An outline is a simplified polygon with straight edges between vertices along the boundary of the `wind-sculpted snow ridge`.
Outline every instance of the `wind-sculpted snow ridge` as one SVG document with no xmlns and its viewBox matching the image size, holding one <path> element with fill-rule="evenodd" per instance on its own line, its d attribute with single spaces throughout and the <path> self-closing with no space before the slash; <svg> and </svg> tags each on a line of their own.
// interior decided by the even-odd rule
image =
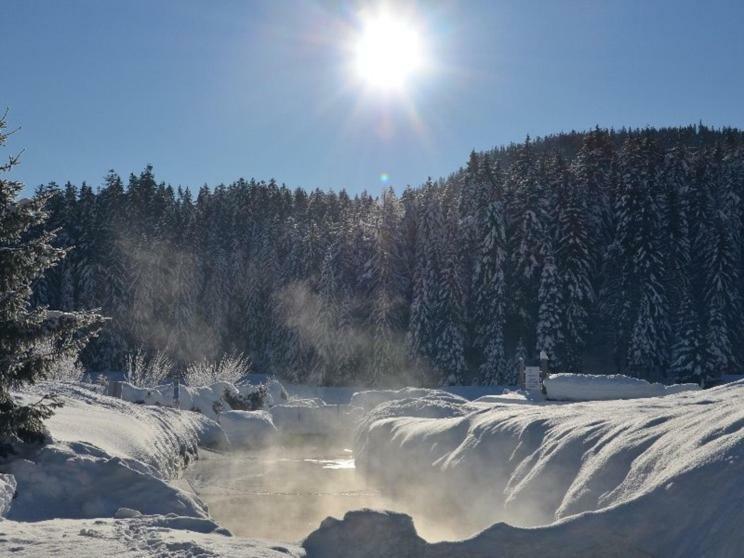
<svg viewBox="0 0 744 558">
<path fill-rule="evenodd" d="M 28 454 L 12 459 L 5 465 L 4 472 L 12 474 L 17 485 L 15 497 L 6 511 L 7 518 L 34 521 L 62 517 L 70 518 L 109 517 L 120 507 L 125 506 L 146 513 L 175 513 L 186 516 L 207 517 L 206 506 L 194 496 L 168 484 L 166 480 L 175 477 L 197 454 L 197 446 L 219 447 L 227 443 L 224 433 L 218 424 L 198 414 L 182 412 L 167 408 L 139 406 L 102 395 L 83 386 L 71 384 L 47 383 L 17 395 L 28 402 L 54 392 L 64 405 L 46 423 L 52 442 Z"/>
<path fill-rule="evenodd" d="M 441 399 L 389 402 L 373 410 L 360 426 L 355 443 L 356 465 L 380 486 L 408 500 L 418 498 L 430 510 L 440 510 L 447 521 L 459 520 L 464 530 L 472 533 L 499 522 L 466 542 L 424 544 L 409 556 L 528 556 L 539 550 L 555 555 L 690 556 L 739 556 L 742 542 L 741 525 L 744 520 L 744 404 L 744 381 L 713 389 L 645 399 L 562 404 L 473 406 L 454 402 L 446 413 L 439 414 Z M 338 522 L 324 529 L 338 535 Z M 372 552 L 356 556 L 378 556 Z"/>
</svg>

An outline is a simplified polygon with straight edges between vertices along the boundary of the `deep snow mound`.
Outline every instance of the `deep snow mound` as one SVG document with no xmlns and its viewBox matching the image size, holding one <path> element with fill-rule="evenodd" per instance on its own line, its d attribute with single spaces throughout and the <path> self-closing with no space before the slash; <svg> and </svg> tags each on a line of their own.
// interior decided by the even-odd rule
<svg viewBox="0 0 744 558">
<path fill-rule="evenodd" d="M 104 451 L 91 445 L 77 442 L 46 445 L 30 459 L 13 460 L 6 468 L 17 480 L 17 494 L 6 516 L 11 520 L 35 521 L 53 518 L 80 518 L 111 517 L 121 507 L 128 507 L 146 514 L 162 514 L 175 512 L 180 515 L 202 518 L 207 516 L 206 507 L 197 497 L 180 490 L 153 476 L 151 469 L 139 461 L 112 456 Z"/>
<path fill-rule="evenodd" d="M 580 541 L 567 536 L 593 530 L 613 539 L 619 535 L 633 542 L 633 553 L 669 556 L 735 556 L 742 537 L 738 526 L 744 519 L 744 494 L 740 481 L 744 471 L 744 382 L 703 391 L 688 392 L 657 398 L 563 404 L 521 405 L 496 405 L 442 418 L 421 418 L 415 406 L 407 406 L 409 414 L 362 421 L 355 449 L 357 465 L 382 486 L 411 498 L 422 498 L 431 509 L 446 509 L 448 517 L 461 518 L 465 529 L 472 533 L 498 521 L 521 526 L 537 526 L 563 522 L 524 534 L 521 530 L 506 526 L 499 528 L 513 546 L 502 546 L 517 556 L 521 539 L 525 545 L 541 541 L 562 541 L 578 552 Z"/>
<path fill-rule="evenodd" d="M 198 446 L 226 446 L 227 440 L 219 425 L 202 415 L 161 407 L 137 405 L 103 395 L 78 384 L 44 383 L 15 396 L 28 402 L 47 394 L 55 394 L 64 405 L 45 423 L 52 441 L 28 455 L 18 456 L 4 464 L 4 472 L 12 474 L 16 487 L 16 494 L 7 513 L 8 518 L 34 521 L 58 517 L 72 518 L 110 516 L 120 507 L 128 507 L 144 513 L 177 513 L 185 516 L 206 517 L 206 508 L 198 498 L 167 483 L 166 479 L 174 478 L 191 460 L 196 458 Z"/>
<path fill-rule="evenodd" d="M 702 389 L 696 384 L 676 384 L 668 386 L 660 383 L 651 383 L 645 380 L 618 374 L 610 375 L 600 375 L 565 373 L 551 375 L 543 381 L 548 399 L 560 401 L 587 401 L 657 397 L 687 391 L 696 391 Z"/>
<path fill-rule="evenodd" d="M 28 401 L 33 401 L 44 395 L 55 394 L 63 404 L 45 424 L 54 440 L 62 442 L 83 442 L 99 448 L 116 457 L 133 458 L 151 467 L 154 474 L 163 478 L 174 477 L 196 455 L 198 446 L 219 448 L 228 445 L 225 436 L 218 424 L 206 417 L 196 413 L 187 413 L 166 407 L 137 405 L 101 394 L 80 384 L 48 382 L 28 389 L 18 395 Z"/>
<path fill-rule="evenodd" d="M 382 403 L 390 401 L 408 399 L 415 399 L 436 396 L 443 396 L 447 395 L 462 401 L 466 401 L 464 398 L 439 390 L 424 388 L 418 388 L 409 387 L 401 389 L 393 390 L 389 389 L 385 390 L 368 390 L 356 392 L 352 395 L 350 402 L 350 406 L 359 407 L 367 411 Z"/>
<path fill-rule="evenodd" d="M 274 439 L 277 433 L 277 429 L 273 423 L 271 414 L 265 411 L 229 411 L 219 414 L 218 420 L 228 438 L 232 449 L 257 449 L 269 445 Z"/>
</svg>

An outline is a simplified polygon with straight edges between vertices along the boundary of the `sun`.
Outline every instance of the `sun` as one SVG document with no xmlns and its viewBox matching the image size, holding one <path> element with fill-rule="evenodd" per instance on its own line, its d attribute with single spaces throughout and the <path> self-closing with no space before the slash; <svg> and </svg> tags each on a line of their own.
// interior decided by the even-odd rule
<svg viewBox="0 0 744 558">
<path fill-rule="evenodd" d="M 425 52 L 420 30 L 410 18 L 395 15 L 387 11 L 364 15 L 361 19 L 361 27 L 354 43 L 354 70 L 358 79 L 371 88 L 389 92 L 406 90 L 415 76 L 423 70 L 425 63 Z"/>
</svg>

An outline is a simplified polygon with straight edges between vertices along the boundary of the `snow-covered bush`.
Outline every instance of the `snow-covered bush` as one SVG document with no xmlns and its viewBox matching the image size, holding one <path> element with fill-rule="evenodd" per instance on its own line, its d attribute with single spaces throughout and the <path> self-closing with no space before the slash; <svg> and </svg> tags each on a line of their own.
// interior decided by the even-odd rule
<svg viewBox="0 0 744 558">
<path fill-rule="evenodd" d="M 224 355 L 217 361 L 210 361 L 204 360 L 193 362 L 186 368 L 185 375 L 185 380 L 187 384 L 193 386 L 208 385 L 220 381 L 229 382 L 234 384 L 244 375 L 249 372 L 252 366 L 250 358 L 241 353 Z"/>
<path fill-rule="evenodd" d="M 223 398 L 233 410 L 246 411 L 258 411 L 265 407 L 268 390 L 266 384 L 255 386 L 251 391 L 245 390 L 235 393 L 229 390 L 225 390 Z"/>
<path fill-rule="evenodd" d="M 127 355 L 126 360 L 126 369 L 125 369 L 127 381 L 137 386 L 144 387 L 154 387 L 164 383 L 173 370 L 173 363 L 165 354 L 159 351 L 149 358 L 141 347 L 136 353 Z"/>
<path fill-rule="evenodd" d="M 77 354 L 71 354 L 60 354 L 58 358 L 54 360 L 50 367 L 49 372 L 45 378 L 53 381 L 72 382 L 76 382 L 81 381 L 84 371 L 79 361 Z M 42 352 L 50 352 L 53 350 L 49 343 L 45 343 L 38 349 Z"/>
<path fill-rule="evenodd" d="M 256 373 L 250 373 L 242 376 L 235 384 L 243 396 L 252 392 L 256 387 L 261 386 L 265 387 L 267 391 L 265 403 L 270 406 L 285 402 L 289 399 L 289 395 L 283 385 L 271 375 Z"/>
</svg>

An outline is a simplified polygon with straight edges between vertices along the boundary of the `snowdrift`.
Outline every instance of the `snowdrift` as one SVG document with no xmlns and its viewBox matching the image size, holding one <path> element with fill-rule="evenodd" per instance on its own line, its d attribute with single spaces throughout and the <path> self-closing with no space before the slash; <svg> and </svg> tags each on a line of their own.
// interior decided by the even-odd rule
<svg viewBox="0 0 744 558">
<path fill-rule="evenodd" d="M 233 537 L 224 529 L 219 528 L 212 520 L 170 515 L 164 516 L 140 516 L 129 518 L 83 520 L 57 519 L 31 523 L 0 520 L 0 555 L 21 558 L 33 558 L 59 556 L 73 556 L 77 558 L 98 558 L 114 556 L 124 558 L 141 558 L 145 556 L 184 558 L 210 557 L 271 558 L 301 558 L 305 556 L 304 551 L 296 546 Z"/>
<path fill-rule="evenodd" d="M 197 412 L 217 421 L 228 431 L 227 435 L 237 448 L 254 448 L 268 443 L 276 432 L 291 436 L 350 436 L 362 411 L 347 405 L 330 405 L 318 398 L 297 398 L 289 399 L 283 387 L 275 379 L 262 384 L 244 382 L 237 385 L 225 382 L 218 382 L 208 386 L 195 387 L 180 385 L 179 392 L 178 408 Z M 122 381 L 121 386 L 121 398 L 127 401 L 145 405 L 174 407 L 173 385 L 165 385 L 154 388 L 140 388 Z M 230 397 L 244 397 L 257 390 L 259 385 L 267 385 L 266 408 L 270 415 L 247 415 L 245 411 L 233 410 L 228 401 Z M 252 375 L 262 379 L 264 375 Z"/>
<path fill-rule="evenodd" d="M 744 519 L 744 490 L 740 487 L 744 468 L 744 381 L 705 391 L 685 392 L 665 397 L 584 403 L 525 405 L 496 404 L 472 410 L 473 404 L 450 401 L 444 406 L 441 396 L 389 402 L 375 409 L 361 424 L 355 442 L 356 465 L 382 488 L 395 490 L 400 498 L 419 498 L 423 509 L 440 510 L 449 522 L 459 517 L 463 530 L 473 533 L 499 521 L 520 527 L 497 524 L 467 541 L 445 545 L 420 545 L 410 556 L 492 556 L 496 554 L 526 556 L 541 551 L 554 555 L 693 556 L 738 556 L 742 539 L 740 525 Z M 335 537 L 341 527 L 333 522 L 324 530 Z M 382 556 L 371 551 L 356 556 Z M 351 523 L 367 520 L 356 517 Z"/>
<path fill-rule="evenodd" d="M 228 411 L 220 414 L 218 420 L 224 431 L 233 449 L 245 448 L 250 449 L 262 447 L 271 443 L 275 438 L 277 430 L 272 420 L 271 414 L 265 411 Z"/>
<path fill-rule="evenodd" d="M 182 412 L 164 407 L 139 406 L 99 394 L 80 385 L 51 383 L 38 386 L 17 396 L 26 401 L 38 400 L 43 394 L 56 393 L 64 404 L 46 424 L 53 442 L 29 455 L 11 460 L 4 468 L 4 472 L 11 474 L 17 485 L 17 493 L 6 514 L 7 518 L 36 521 L 56 517 L 75 518 L 111 516 L 121 507 L 129 507 L 144 513 L 175 513 L 186 516 L 207 517 L 206 508 L 197 498 L 168 484 L 165 480 L 174 477 L 197 455 L 197 446 L 226 447 L 227 439 L 218 424 L 199 414 Z"/>
<path fill-rule="evenodd" d="M 179 398 L 177 403 L 174 399 L 174 389 L 172 383 L 152 388 L 141 388 L 126 382 L 121 382 L 121 399 L 134 403 L 149 405 L 167 406 L 200 413 L 215 420 L 221 412 L 233 410 L 228 402 L 228 397 L 244 397 L 256 391 L 258 386 L 246 383 L 236 386 L 228 382 L 216 382 L 208 386 L 193 386 L 179 385 Z M 268 408 L 272 403 L 271 391 L 277 391 L 275 387 L 268 392 L 265 403 Z"/>
<path fill-rule="evenodd" d="M 658 383 L 650 383 L 645 380 L 622 375 L 597 375 L 564 373 L 552 375 L 544 380 L 548 400 L 567 401 L 587 401 L 657 397 L 687 391 L 694 391 L 702 389 L 696 384 L 677 384 L 668 386 Z"/>
<path fill-rule="evenodd" d="M 442 390 L 409 387 L 396 390 L 368 390 L 356 392 L 351 397 L 350 405 L 368 411 L 382 403 L 399 400 L 420 398 L 424 398 L 447 393 Z M 465 399 L 454 395 L 452 397 L 458 397 L 459 400 L 465 401 Z"/>
</svg>

